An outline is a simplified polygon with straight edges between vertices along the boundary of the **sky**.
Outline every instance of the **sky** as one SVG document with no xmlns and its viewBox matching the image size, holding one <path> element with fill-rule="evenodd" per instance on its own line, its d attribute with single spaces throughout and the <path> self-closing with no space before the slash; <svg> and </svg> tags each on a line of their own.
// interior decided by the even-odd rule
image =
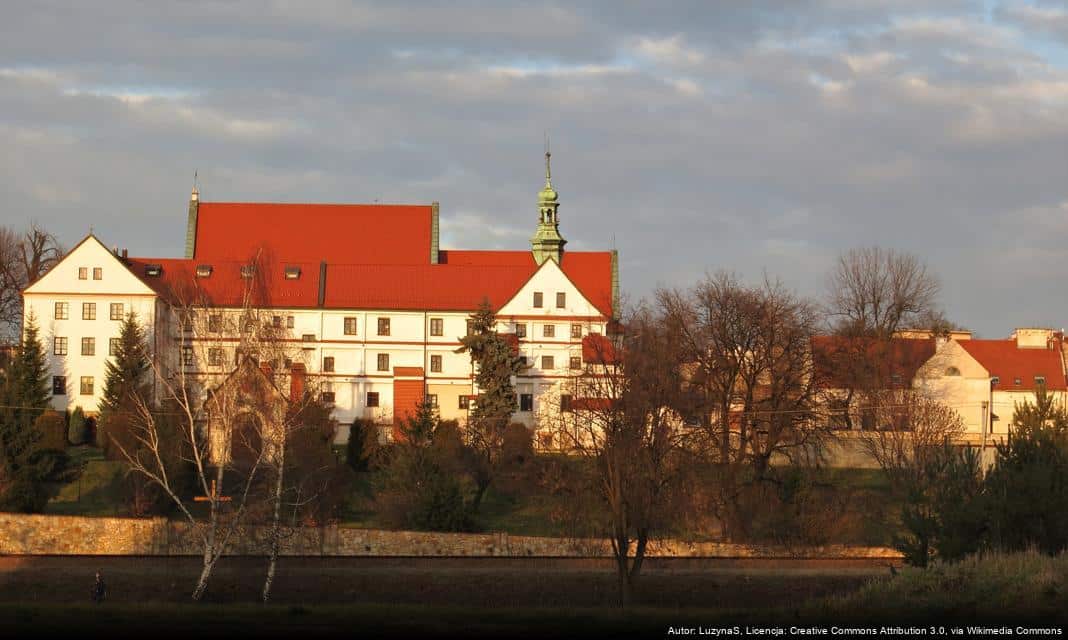
<svg viewBox="0 0 1068 640">
<path fill-rule="evenodd" d="M 835 257 L 848 248 L 874 245 L 915 253 L 939 276 L 946 316 L 984 337 L 1004 337 L 1017 326 L 1068 327 L 1068 296 L 1058 294 L 1059 271 L 1068 264 L 1068 11 L 1065 3 L 837 0 L 511 3 L 462 0 L 416 3 L 280 2 L 39 2 L 5 2 L 0 57 L 0 224 L 21 228 L 36 220 L 70 247 L 92 229 L 104 242 L 143 256 L 182 256 L 189 192 L 196 172 L 203 201 L 440 203 L 443 248 L 526 249 L 537 222 L 536 195 L 543 183 L 544 136 L 551 137 L 554 185 L 560 194 L 561 231 L 571 250 L 619 249 L 623 292 L 633 301 L 661 286 L 689 287 L 706 273 L 725 268 L 754 283 L 768 274 L 807 297 L 822 298 Z M 363 241 L 353 237 L 354 262 Z"/>
</svg>

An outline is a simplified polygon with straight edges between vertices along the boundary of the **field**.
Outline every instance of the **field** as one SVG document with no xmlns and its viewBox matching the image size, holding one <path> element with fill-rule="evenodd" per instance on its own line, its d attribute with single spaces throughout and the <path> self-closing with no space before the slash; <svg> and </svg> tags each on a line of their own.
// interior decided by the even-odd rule
<svg viewBox="0 0 1068 640">
<path fill-rule="evenodd" d="M 1026 553 L 922 571 L 906 569 L 892 577 L 885 567 L 812 563 L 698 561 L 653 563 L 643 581 L 639 604 L 624 612 L 615 607 L 612 570 L 601 561 L 474 559 L 288 559 L 282 562 L 275 602 L 267 606 L 254 603 L 264 563 L 261 558 L 229 558 L 214 581 L 206 603 L 188 604 L 187 595 L 196 567 L 196 559 L 88 558 L 0 558 L 0 631 L 86 635 L 145 632 L 157 637 L 290 636 L 383 637 L 461 635 L 465 637 L 666 637 L 669 627 L 707 628 L 745 626 L 797 627 L 838 625 L 852 627 L 971 624 L 1051 627 L 1068 623 L 1064 602 L 1065 561 Z M 94 570 L 102 568 L 112 590 L 108 602 L 98 606 L 86 603 Z"/>
</svg>

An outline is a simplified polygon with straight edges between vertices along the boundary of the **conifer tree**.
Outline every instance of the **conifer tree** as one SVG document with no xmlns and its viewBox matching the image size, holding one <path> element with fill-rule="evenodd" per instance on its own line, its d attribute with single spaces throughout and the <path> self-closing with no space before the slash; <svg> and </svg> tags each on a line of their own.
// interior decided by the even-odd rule
<svg viewBox="0 0 1068 640">
<path fill-rule="evenodd" d="M 105 382 L 101 407 L 105 414 L 128 410 L 134 394 L 143 394 L 145 387 L 144 379 L 149 367 L 145 343 L 145 334 L 134 312 L 130 312 L 123 321 L 120 331 L 120 336 L 115 355 L 106 362 Z"/>
<path fill-rule="evenodd" d="M 0 506 L 19 511 L 35 511 L 43 507 L 42 499 L 44 495 L 39 486 L 41 466 L 35 456 L 41 435 L 34 423 L 48 405 L 51 395 L 48 388 L 45 354 L 39 338 L 39 331 L 32 313 L 27 319 L 17 353 L 10 365 L 0 390 L 0 402 L 4 406 L 0 411 Z M 55 465 L 46 465 L 50 469 Z"/>
<path fill-rule="evenodd" d="M 496 472 L 499 460 L 505 429 L 518 406 L 512 378 L 524 368 L 522 361 L 509 342 L 495 330 L 496 318 L 487 299 L 483 299 L 477 311 L 471 315 L 469 334 L 459 339 L 462 345 L 458 352 L 468 352 L 475 369 L 475 379 L 479 393 L 467 424 L 467 439 L 475 454 L 475 463 L 470 471 L 477 487 L 472 506 L 476 511 Z"/>
</svg>

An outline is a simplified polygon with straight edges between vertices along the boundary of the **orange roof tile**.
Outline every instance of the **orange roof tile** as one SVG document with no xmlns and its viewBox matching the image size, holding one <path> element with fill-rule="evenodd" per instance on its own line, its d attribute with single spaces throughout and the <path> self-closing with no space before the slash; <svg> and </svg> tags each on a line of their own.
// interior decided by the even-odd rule
<svg viewBox="0 0 1068 640">
<path fill-rule="evenodd" d="M 996 389 L 1005 391 L 1020 390 L 1032 391 L 1036 389 L 1035 376 L 1041 376 L 1045 378 L 1047 390 L 1066 390 L 1067 386 L 1059 349 L 1025 348 L 1017 348 L 1015 340 L 1009 340 L 964 340 L 957 342 L 993 376 L 999 377 L 1000 381 Z M 1016 379 L 1020 379 L 1020 385 L 1015 384 Z"/>
<path fill-rule="evenodd" d="M 429 262 L 431 241 L 432 209 L 430 205 L 235 203 L 201 202 L 198 209 L 194 258 L 239 261 L 249 259 L 261 250 L 271 257 L 300 261 L 376 264 L 420 264 Z"/>
</svg>

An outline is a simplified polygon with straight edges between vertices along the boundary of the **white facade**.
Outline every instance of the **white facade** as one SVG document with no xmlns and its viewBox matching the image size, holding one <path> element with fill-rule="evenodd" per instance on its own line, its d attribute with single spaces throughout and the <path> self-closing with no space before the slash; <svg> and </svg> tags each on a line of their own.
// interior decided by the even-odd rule
<svg viewBox="0 0 1068 640">
<path fill-rule="evenodd" d="M 118 337 L 122 317 L 132 310 L 143 323 L 153 357 L 177 364 L 184 344 L 189 345 L 192 359 L 187 370 L 210 386 L 234 369 L 241 337 L 237 329 L 241 309 L 198 308 L 197 315 L 219 316 L 220 330 L 206 331 L 210 318 L 198 318 L 196 330 L 180 336 L 172 307 L 96 238 L 89 236 L 43 277 L 24 291 L 25 313 L 36 318 L 52 372 L 67 393 L 53 395 L 52 406 L 61 411 L 79 406 L 90 415 L 99 410 L 110 340 Z M 466 419 L 468 410 L 462 397 L 474 395 L 470 356 L 457 352 L 471 312 L 401 311 L 384 309 L 274 308 L 256 310 L 257 321 L 282 328 L 285 358 L 305 364 L 311 382 L 333 397 L 335 418 L 344 426 L 361 417 L 384 423 L 392 422 L 397 367 L 422 368 L 425 394 L 437 402 L 442 418 Z M 582 338 L 591 333 L 605 334 L 608 320 L 570 281 L 554 260 L 548 260 L 498 313 L 498 332 L 515 333 L 519 324 L 527 334 L 519 339 L 519 350 L 531 366 L 515 381 L 521 409 L 514 418 L 536 429 L 535 416 L 546 409 L 544 402 L 549 398 L 558 403 L 557 384 L 582 373 Z M 388 334 L 379 331 L 379 318 L 388 320 Z M 112 305 L 121 305 L 120 319 L 112 319 Z M 339 441 L 347 440 L 347 425 L 339 434 Z M 82 394 L 82 379 L 92 383 Z M 88 339 L 85 356 L 82 352 L 83 339 Z M 66 338 L 66 353 L 58 346 Z M 540 294 L 541 304 L 536 306 L 535 293 Z"/>
</svg>

